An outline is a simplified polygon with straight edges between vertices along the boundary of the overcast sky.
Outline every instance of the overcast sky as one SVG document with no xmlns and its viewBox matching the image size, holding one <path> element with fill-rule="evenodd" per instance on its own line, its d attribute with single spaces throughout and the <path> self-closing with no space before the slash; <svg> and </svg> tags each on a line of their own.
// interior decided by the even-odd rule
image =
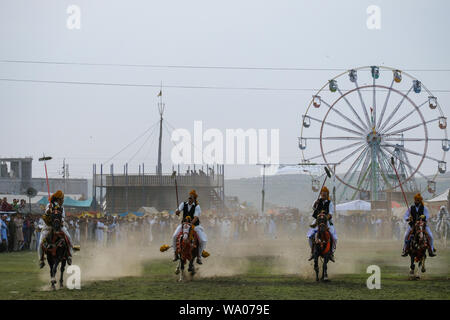
<svg viewBox="0 0 450 320">
<path fill-rule="evenodd" d="M 211 128 L 276 129 L 280 129 L 280 163 L 297 163 L 302 159 L 296 141 L 300 133 L 301 119 L 314 91 L 187 88 L 173 88 L 169 86 L 293 89 L 297 88 L 310 89 L 319 88 L 341 71 L 331 69 L 349 69 L 360 66 L 379 65 L 408 70 L 431 90 L 448 90 L 435 92 L 447 117 L 450 98 L 449 1 L 367 1 L 363 0 L 345 1 L 278 1 L 246 0 L 208 1 L 58 0 L 48 1 L 0 0 L 0 60 L 176 66 L 226 66 L 327 69 L 323 70 L 246 70 L 152 67 L 39 64 L 0 62 L 0 79 L 9 79 L 104 83 L 167 85 L 163 90 L 166 107 L 165 117 L 170 127 L 192 129 L 195 120 L 202 120 L 204 129 Z M 92 164 L 105 162 L 158 120 L 157 95 L 159 88 L 147 86 L 109 86 L 82 84 L 22 82 L 0 80 L 1 126 L 0 157 L 34 157 L 33 173 L 35 177 L 44 175 L 43 167 L 37 160 L 44 152 L 54 158 L 49 164 L 49 175 L 56 178 L 64 157 L 69 164 L 71 177 L 92 177 Z M 157 132 L 145 143 L 145 136 L 112 160 L 118 171 L 130 160 L 130 172 L 137 171 L 139 163 L 145 162 L 146 170 L 154 170 L 157 159 Z M 256 176 L 259 172 L 258 166 L 229 166 L 226 170 L 227 178 Z M 381 30 L 369 30 L 366 24 L 369 16 L 366 11 L 369 5 L 377 5 L 381 10 Z M 75 4 L 81 9 L 80 29 L 69 29 L 67 7 Z M 163 169 L 167 173 L 171 169 L 170 151 L 173 146 L 166 135 L 164 140 Z M 440 144 L 429 145 L 430 152 L 440 153 Z M 431 165 L 423 171 L 427 173 L 436 169 Z M 425 71 L 443 68 L 448 71 Z"/>
</svg>

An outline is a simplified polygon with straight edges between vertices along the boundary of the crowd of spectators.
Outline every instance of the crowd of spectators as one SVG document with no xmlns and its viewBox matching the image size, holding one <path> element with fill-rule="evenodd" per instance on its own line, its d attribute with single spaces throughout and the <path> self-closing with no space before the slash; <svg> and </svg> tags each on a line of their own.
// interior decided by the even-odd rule
<svg viewBox="0 0 450 320">
<path fill-rule="evenodd" d="M 181 218 L 172 213 L 157 213 L 140 217 L 136 216 L 116 216 L 106 215 L 102 217 L 88 216 L 66 216 L 65 222 L 74 244 L 82 244 L 91 243 L 96 246 L 102 247 L 121 243 L 126 245 L 147 246 L 151 244 L 160 245 L 164 243 L 169 243 L 172 235 Z M 232 213 L 222 216 L 212 211 L 204 210 L 200 219 L 209 241 L 224 241 L 258 239 L 264 238 L 273 239 L 281 237 L 305 237 L 312 220 L 310 213 L 302 213 L 297 210 L 289 212 L 260 215 L 255 212 L 240 212 Z M 402 240 L 407 223 L 393 215 L 373 214 L 362 213 L 349 215 L 334 214 L 333 222 L 340 239 L 350 239 Z M 12 209 L 8 206 L 13 207 L 13 213 L 3 214 L 0 221 L 1 233 L 0 252 L 11 252 L 25 250 L 37 250 L 40 234 L 44 224 L 40 214 L 20 214 L 20 206 L 25 204 L 18 201 L 8 204 L 4 198 L 0 206 L 5 209 Z M 429 222 L 431 229 L 435 228 L 436 219 L 432 216 Z"/>
</svg>

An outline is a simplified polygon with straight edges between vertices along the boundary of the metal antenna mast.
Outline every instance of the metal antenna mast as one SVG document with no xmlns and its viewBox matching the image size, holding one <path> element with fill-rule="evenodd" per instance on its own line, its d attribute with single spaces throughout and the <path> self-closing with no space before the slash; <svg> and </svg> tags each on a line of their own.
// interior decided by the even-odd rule
<svg viewBox="0 0 450 320">
<path fill-rule="evenodd" d="M 161 83 L 161 87 L 158 96 L 160 100 L 158 103 L 158 109 L 160 116 L 160 127 L 159 140 L 158 155 L 157 175 L 162 175 L 162 164 L 161 160 L 162 146 L 162 130 L 163 116 L 165 105 L 162 98 L 162 81 Z"/>
</svg>

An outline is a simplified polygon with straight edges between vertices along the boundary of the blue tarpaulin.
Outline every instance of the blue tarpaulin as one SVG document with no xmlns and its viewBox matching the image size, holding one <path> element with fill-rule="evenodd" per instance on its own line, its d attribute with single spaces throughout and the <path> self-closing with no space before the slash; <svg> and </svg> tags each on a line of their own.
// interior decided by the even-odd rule
<svg viewBox="0 0 450 320">
<path fill-rule="evenodd" d="M 93 200 L 94 199 L 90 198 L 86 200 L 75 200 L 69 197 L 65 197 L 64 200 L 64 204 L 62 204 L 66 207 L 78 207 L 87 208 L 91 207 L 91 205 Z M 48 198 L 44 196 L 42 199 L 37 202 L 38 204 L 43 205 L 47 205 L 48 203 Z"/>
</svg>

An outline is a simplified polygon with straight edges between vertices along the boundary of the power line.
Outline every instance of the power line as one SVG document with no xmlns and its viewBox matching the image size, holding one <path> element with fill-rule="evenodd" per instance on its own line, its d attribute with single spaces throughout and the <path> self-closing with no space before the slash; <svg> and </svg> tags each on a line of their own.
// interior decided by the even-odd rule
<svg viewBox="0 0 450 320">
<path fill-rule="evenodd" d="M 56 61 L 28 60 L 19 60 L 5 59 L 0 61 L 2 63 L 11 63 L 34 64 L 59 65 L 91 66 L 114 67 L 162 68 L 171 69 L 209 69 L 232 70 L 249 70 L 272 71 L 345 71 L 350 70 L 347 68 L 322 68 L 314 67 L 316 68 L 308 67 L 255 67 L 233 66 L 210 66 L 188 65 L 167 65 L 145 64 L 134 64 L 112 63 L 100 63 L 78 62 Z M 450 72 L 450 69 L 441 69 L 437 68 L 433 69 L 427 68 L 418 68 L 414 69 L 404 69 L 404 71 L 445 72 Z"/>
<path fill-rule="evenodd" d="M 104 165 L 113 159 L 119 154 L 122 152 L 137 141 L 138 140 L 150 131 L 158 122 L 156 122 L 151 126 L 144 132 L 137 137 L 131 142 L 128 144 L 118 152 L 111 157 L 106 161 L 102 163 Z"/>
<path fill-rule="evenodd" d="M 44 80 L 22 79 L 0 78 L 0 81 L 33 83 L 56 84 L 79 85 L 86 85 L 109 86 L 132 87 L 143 87 L 160 88 L 160 84 L 118 83 L 96 82 L 67 81 L 51 80 Z M 281 91 L 304 92 L 316 92 L 320 90 L 317 88 L 283 88 L 261 87 L 242 87 L 220 86 L 215 86 L 207 85 L 203 86 L 183 85 L 164 85 L 165 88 L 186 89 L 202 89 L 225 90 L 236 90 L 259 91 Z M 446 93 L 450 92 L 450 89 L 438 89 L 434 90 L 429 90 L 433 92 Z M 371 91 L 369 90 L 360 90 L 363 91 Z M 343 89 L 341 90 L 347 91 L 347 89 Z"/>
</svg>

